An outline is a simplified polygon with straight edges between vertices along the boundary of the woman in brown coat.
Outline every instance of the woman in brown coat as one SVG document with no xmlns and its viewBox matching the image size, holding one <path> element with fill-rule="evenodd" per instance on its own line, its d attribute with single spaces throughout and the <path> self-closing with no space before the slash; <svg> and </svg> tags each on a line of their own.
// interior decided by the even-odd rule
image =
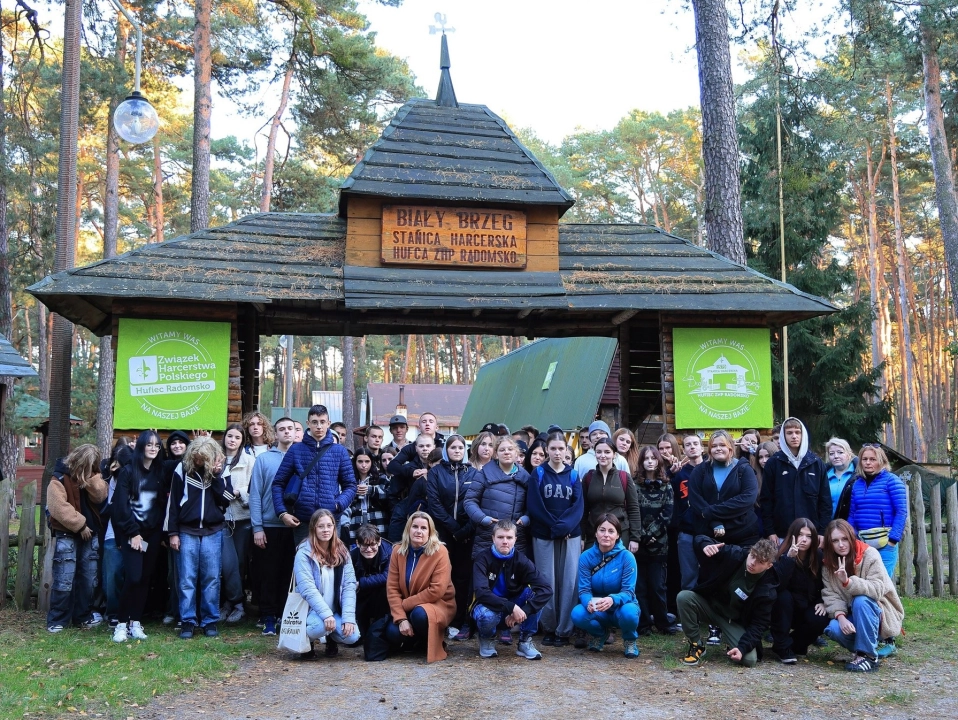
<svg viewBox="0 0 958 720">
<path fill-rule="evenodd" d="M 386 626 L 385 638 L 393 650 L 426 649 L 427 663 L 445 659 L 447 655 L 443 638 L 456 610 L 455 590 L 451 580 L 451 567 L 447 550 L 439 539 L 433 519 L 426 512 L 416 511 L 408 518 L 401 542 L 394 547 L 389 566 L 386 591 L 392 622 Z"/>
</svg>

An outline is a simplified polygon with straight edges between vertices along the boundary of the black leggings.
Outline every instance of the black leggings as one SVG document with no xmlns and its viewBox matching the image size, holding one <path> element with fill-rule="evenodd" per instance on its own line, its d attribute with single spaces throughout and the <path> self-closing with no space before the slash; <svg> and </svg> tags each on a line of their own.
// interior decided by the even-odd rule
<svg viewBox="0 0 958 720">
<path fill-rule="evenodd" d="M 152 576 L 160 548 L 161 534 L 158 530 L 142 538 L 148 543 L 146 552 L 136 551 L 130 547 L 128 539 L 124 540 L 121 551 L 125 576 L 122 590 L 120 594 L 118 617 L 120 623 L 127 623 L 134 621 L 141 621 L 149 593 Z"/>
<path fill-rule="evenodd" d="M 417 606 L 407 616 L 413 630 L 413 637 L 407 637 L 401 634 L 395 621 L 386 626 L 385 638 L 390 647 L 394 651 L 400 650 L 405 651 L 426 649 L 428 641 L 428 634 L 429 624 L 428 617 L 422 606 Z"/>
</svg>

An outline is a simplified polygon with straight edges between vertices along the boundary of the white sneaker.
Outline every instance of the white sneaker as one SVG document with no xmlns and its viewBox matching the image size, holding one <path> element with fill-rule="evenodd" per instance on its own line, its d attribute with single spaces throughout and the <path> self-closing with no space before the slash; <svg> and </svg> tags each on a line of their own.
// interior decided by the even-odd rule
<svg viewBox="0 0 958 720">
<path fill-rule="evenodd" d="M 112 640 L 117 643 L 126 642 L 128 638 L 128 632 L 126 623 L 118 623 L 115 628 L 113 635 Z"/>
<path fill-rule="evenodd" d="M 172 615 L 165 615 L 162 620 L 163 625 L 167 626 L 172 625 L 176 622 L 176 617 Z"/>
<path fill-rule="evenodd" d="M 136 640 L 146 640 L 147 636 L 144 632 L 141 623 L 137 621 L 131 621 L 129 628 L 129 633 L 130 637 Z"/>
<path fill-rule="evenodd" d="M 451 626 L 447 630 L 447 635 L 449 639 L 454 639 L 459 633 L 459 629 Z"/>
<path fill-rule="evenodd" d="M 243 604 L 241 603 L 235 606 L 228 614 L 224 620 L 229 624 L 239 623 L 245 616 L 245 610 Z"/>
</svg>

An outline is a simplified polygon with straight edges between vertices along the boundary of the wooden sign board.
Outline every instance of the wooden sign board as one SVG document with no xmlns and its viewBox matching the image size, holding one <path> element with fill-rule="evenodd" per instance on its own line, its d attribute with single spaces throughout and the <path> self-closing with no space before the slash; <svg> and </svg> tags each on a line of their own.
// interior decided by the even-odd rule
<svg viewBox="0 0 958 720">
<path fill-rule="evenodd" d="M 527 231 L 526 214 L 521 211 L 501 209 L 399 205 L 387 205 L 382 207 L 382 263 L 388 264 L 416 265 L 426 267 L 442 267 L 463 266 L 472 269 L 524 269 L 527 262 Z"/>
</svg>

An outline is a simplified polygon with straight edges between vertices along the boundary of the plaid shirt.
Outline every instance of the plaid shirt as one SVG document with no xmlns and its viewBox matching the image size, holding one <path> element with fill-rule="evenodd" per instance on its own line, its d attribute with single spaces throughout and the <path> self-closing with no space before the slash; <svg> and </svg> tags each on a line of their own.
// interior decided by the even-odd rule
<svg viewBox="0 0 958 720">
<path fill-rule="evenodd" d="M 357 497 L 344 514 L 341 522 L 348 532 L 351 541 L 355 541 L 357 532 L 360 526 L 367 523 L 373 525 L 383 536 L 388 528 L 389 517 L 386 511 L 385 490 L 386 486 L 384 481 L 380 484 L 369 484 L 365 497 Z"/>
</svg>

